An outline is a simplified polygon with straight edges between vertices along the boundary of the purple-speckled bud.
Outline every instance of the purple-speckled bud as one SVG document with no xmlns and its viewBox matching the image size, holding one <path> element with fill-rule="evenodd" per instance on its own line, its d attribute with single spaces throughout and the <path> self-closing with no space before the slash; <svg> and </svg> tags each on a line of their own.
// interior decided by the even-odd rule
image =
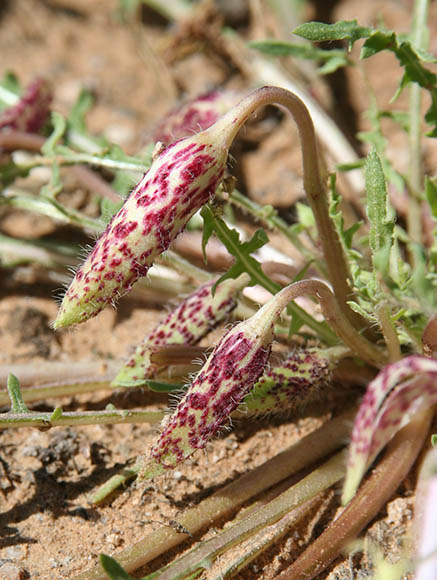
<svg viewBox="0 0 437 580">
<path fill-rule="evenodd" d="M 280 365 L 267 370 L 244 400 L 244 407 L 250 414 L 287 413 L 299 409 L 315 398 L 322 388 L 328 385 L 332 379 L 332 371 L 336 364 L 336 357 L 330 355 L 338 350 L 334 347 L 333 349 L 324 349 L 312 348 L 296 350 Z"/>
<path fill-rule="evenodd" d="M 152 477 L 167 469 L 173 468 L 199 449 L 203 449 L 211 438 L 215 436 L 254 385 L 264 371 L 270 354 L 274 322 L 278 315 L 276 296 L 269 301 L 253 317 L 238 324 L 221 339 L 171 416 L 167 417 L 163 423 L 163 430 L 152 450 L 142 472 L 143 477 Z"/>
<path fill-rule="evenodd" d="M 0 114 L 0 130 L 6 128 L 19 130 L 29 132 L 38 132 L 44 125 L 48 118 L 50 105 L 52 100 L 52 92 L 49 84 L 45 79 L 37 78 L 29 85 L 21 97 L 17 104 L 6 109 Z"/>
<path fill-rule="evenodd" d="M 224 172 L 229 147 L 238 129 L 233 115 L 228 115 L 207 130 L 192 137 L 180 140 L 166 148 L 157 158 L 108 226 L 84 264 L 79 269 L 64 297 L 54 327 L 63 327 L 89 319 L 129 290 L 138 279 L 146 274 L 156 257 L 168 248 L 173 239 L 179 234 L 196 211 L 210 199 L 220 182 Z"/>
<path fill-rule="evenodd" d="M 343 493 L 343 503 L 347 503 L 353 496 L 367 468 L 379 452 L 396 432 L 408 423 L 415 414 L 437 403 L 437 360 L 418 355 L 411 355 L 399 361 L 386 366 L 369 385 L 356 417 L 352 433 L 352 438 L 349 453 L 346 477 Z"/>
<path fill-rule="evenodd" d="M 152 378 L 159 367 L 150 360 L 155 348 L 167 344 L 179 344 L 194 345 L 220 322 L 224 320 L 237 305 L 237 293 L 248 284 L 249 276 L 243 273 L 237 280 L 227 279 L 218 285 L 213 296 L 212 289 L 217 280 L 212 280 L 202 285 L 188 297 L 160 323 L 153 330 L 144 340 L 135 352 L 123 366 L 112 383 L 113 386 L 138 386 L 144 384 L 146 380 Z"/>
<path fill-rule="evenodd" d="M 208 128 L 212 125 L 238 101 L 239 97 L 237 92 L 226 90 L 215 90 L 183 104 L 166 115 L 156 128 L 153 134 L 153 140 L 168 145 L 178 139 L 192 135 Z"/>
</svg>

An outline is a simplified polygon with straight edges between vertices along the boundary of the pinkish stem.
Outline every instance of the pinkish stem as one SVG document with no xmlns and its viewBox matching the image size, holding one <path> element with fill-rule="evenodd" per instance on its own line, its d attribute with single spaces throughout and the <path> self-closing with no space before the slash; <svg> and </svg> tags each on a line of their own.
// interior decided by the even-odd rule
<svg viewBox="0 0 437 580">
<path fill-rule="evenodd" d="M 351 310 L 347 302 L 353 299 L 353 293 L 349 284 L 349 271 L 340 240 L 329 214 L 329 199 L 326 187 L 321 175 L 321 166 L 314 126 L 307 108 L 300 98 L 287 90 L 277 87 L 264 87 L 255 91 L 244 99 L 217 123 L 229 124 L 231 116 L 235 127 L 235 135 L 245 122 L 259 107 L 270 104 L 277 104 L 286 108 L 292 115 L 298 128 L 301 142 L 303 165 L 303 174 L 304 188 L 316 222 L 327 267 L 329 279 L 332 285 L 341 310 L 353 324 L 360 328 L 365 325 L 365 321 Z"/>
<path fill-rule="evenodd" d="M 278 576 L 276 580 L 310 580 L 319 574 L 336 558 L 340 555 L 346 544 L 358 534 L 376 515 L 397 489 L 410 470 L 420 451 L 427 435 L 433 415 L 433 409 L 418 414 L 408 425 L 398 432 L 389 445 L 385 455 L 378 465 L 343 512 L 303 553 L 292 565 Z"/>
</svg>

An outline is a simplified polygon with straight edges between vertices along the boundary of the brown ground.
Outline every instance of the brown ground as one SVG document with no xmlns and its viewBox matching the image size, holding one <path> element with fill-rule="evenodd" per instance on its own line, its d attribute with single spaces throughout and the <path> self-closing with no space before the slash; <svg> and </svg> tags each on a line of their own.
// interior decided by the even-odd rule
<svg viewBox="0 0 437 580">
<path fill-rule="evenodd" d="M 38 578 L 42 580 L 68 578 L 95 563 L 98 553 L 114 553 L 167 522 L 183 510 L 235 476 L 257 466 L 320 424 L 312 418 L 298 421 L 241 422 L 232 433 L 212 443 L 207 452 L 158 483 L 157 487 L 132 486 L 108 505 L 94 509 L 87 501 L 90 493 L 129 459 L 145 451 L 155 435 L 155 429 L 143 425 L 101 426 L 43 431 L 24 429 L 1 432 L 2 449 L 0 567 L 0 579 Z M 161 19 L 144 10 L 142 27 L 123 24 L 116 16 L 117 2 L 74 0 L 14 0 L 0 5 L 0 74 L 13 69 L 26 84 L 37 74 L 50 78 L 55 88 L 55 108 L 66 113 L 83 85 L 96 91 L 97 105 L 89 117 L 90 128 L 120 143 L 127 151 L 134 152 L 144 141 L 153 124 L 183 94 L 191 96 L 223 84 L 246 89 L 248 83 L 230 57 L 204 40 L 185 42 L 179 52 L 171 44 L 174 34 Z M 117 313 L 109 309 L 73 332 L 54 333 L 48 325 L 57 311 L 51 288 L 29 286 L 6 289 L 8 273 L 3 270 L 0 310 L 0 365 L 27 362 L 36 368 L 45 360 L 78 361 L 84 359 L 104 360 L 124 357 L 153 325 L 160 311 L 126 299 Z M 294 155 L 290 165 L 287 136 L 277 132 L 243 160 L 247 189 L 265 201 L 278 199 L 277 191 L 286 191 L 291 179 L 298 189 L 288 195 L 299 197 L 299 181 L 292 178 L 299 170 L 299 155 Z M 374 541 L 394 558 L 398 557 L 407 525 L 412 517 L 412 481 L 403 484 L 398 495 L 366 533 L 366 541 Z M 358 18 L 364 25 L 383 15 L 387 26 L 407 31 L 411 12 L 411 2 L 342 0 L 333 7 L 331 18 Z M 237 577 L 246 579 L 270 579 L 293 558 L 308 530 L 302 529 L 291 534 Z M 398 71 L 394 61 L 384 56 L 366 64 L 367 72 L 381 102 L 387 102 L 394 92 Z M 121 407 L 144 405 L 149 401 L 163 405 L 164 399 L 123 395 L 109 399 L 104 395 L 62 399 L 63 409 L 102 408 L 110 401 Z M 346 107 L 331 106 L 337 118 L 349 109 L 354 114 L 345 119 L 351 133 L 366 123 L 358 115 L 368 104 L 356 71 L 348 76 L 350 92 Z M 47 220 L 21 214 L 3 217 L 3 229 L 17 236 L 50 231 L 54 226 Z M 369 562 L 360 555 L 338 562 L 324 578 L 362 578 Z M 405 142 L 393 127 L 390 154 L 405 166 Z M 247 16 L 242 9 L 241 32 L 248 35 Z M 327 522 L 325 515 L 315 526 L 315 534 Z M 436 152 L 427 151 L 429 166 L 436 158 Z M 437 35 L 433 36 L 433 52 L 437 52 Z M 437 21 L 437 5 L 433 2 L 434 21 Z M 53 400 L 38 408 L 53 408 Z M 266 36 L 266 30 L 257 30 L 258 37 Z M 339 75 L 336 87 L 345 80 Z M 324 87 L 325 99 L 331 93 Z M 245 2 L 233 3 L 244 8 Z M 278 175 L 281 160 L 284 168 Z"/>
</svg>

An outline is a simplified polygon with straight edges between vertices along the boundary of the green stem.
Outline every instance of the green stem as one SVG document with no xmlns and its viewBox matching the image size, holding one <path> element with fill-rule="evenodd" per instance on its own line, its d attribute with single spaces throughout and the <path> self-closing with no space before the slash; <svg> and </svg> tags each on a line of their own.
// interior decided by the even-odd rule
<svg viewBox="0 0 437 580">
<path fill-rule="evenodd" d="M 422 123 L 421 98 L 422 88 L 416 83 L 412 83 L 409 90 L 410 97 L 409 108 L 409 179 L 412 191 L 410 197 L 409 210 L 407 214 L 407 226 L 409 235 L 414 243 L 422 243 L 421 203 L 417 197 L 417 193 L 423 190 L 423 175 L 421 142 L 422 144 Z M 427 49 L 428 39 L 427 20 L 428 16 L 429 0 L 416 0 L 414 6 L 414 11 L 411 38 L 413 45 L 421 49 Z"/>
<path fill-rule="evenodd" d="M 126 410 L 119 410 L 113 409 L 109 410 L 97 411 L 63 412 L 61 408 L 57 408 L 55 411 L 47 413 L 32 412 L 24 413 L 14 413 L 0 414 L 0 428 L 10 428 L 27 427 L 46 428 L 85 425 L 106 424 L 137 423 L 149 423 L 154 424 L 160 422 L 164 416 L 164 412 L 158 411 Z"/>
<path fill-rule="evenodd" d="M 67 155 L 56 155 L 48 157 L 36 155 L 29 161 L 17 163 L 17 167 L 28 170 L 40 166 L 51 166 L 55 163 L 61 166 L 79 164 L 87 164 L 95 166 L 109 168 L 107 169 L 141 172 L 146 171 L 149 167 L 145 161 L 140 159 L 137 161 L 123 161 L 100 157 L 92 154 L 71 152 Z"/>
<path fill-rule="evenodd" d="M 193 534 L 233 511 L 251 498 L 326 456 L 340 448 L 350 433 L 350 425 L 346 424 L 354 417 L 355 409 L 327 423 L 289 448 L 253 470 L 240 477 L 193 508 L 188 509 L 178 518 L 178 522 Z M 185 539 L 184 535 L 166 527 L 149 534 L 137 543 L 116 555 L 117 561 L 130 572 L 139 568 L 170 549 L 182 543 Z M 91 570 L 82 573 L 71 580 L 105 580 L 105 575 L 97 565 Z"/>
</svg>

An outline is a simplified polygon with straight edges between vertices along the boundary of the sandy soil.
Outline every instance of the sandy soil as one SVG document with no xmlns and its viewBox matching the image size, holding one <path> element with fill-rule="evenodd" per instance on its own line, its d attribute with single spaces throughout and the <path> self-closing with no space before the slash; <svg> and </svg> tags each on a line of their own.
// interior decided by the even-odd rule
<svg viewBox="0 0 437 580">
<path fill-rule="evenodd" d="M 222 485 L 268 459 L 318 426 L 323 418 L 288 419 L 259 422 L 241 420 L 229 434 L 211 443 L 205 454 L 199 454 L 188 464 L 152 485 L 133 485 L 103 507 L 92 507 L 88 500 L 90 493 L 129 460 L 146 450 L 157 431 L 148 425 L 97 426 L 43 431 L 23 429 L 1 431 L 0 474 L 1 509 L 0 548 L 0 578 L 7 580 L 70 578 L 96 562 L 99 553 L 113 554 L 163 525 Z M 95 91 L 97 102 L 89 117 L 89 128 L 118 142 L 129 153 L 144 143 L 155 122 L 183 95 L 191 96 L 220 85 L 246 89 L 249 83 L 229 54 L 221 54 L 206 39 L 182 38 L 179 48 L 174 41 L 176 32 L 161 18 L 144 9 L 142 23 L 126 24 L 117 16 L 117 2 L 73 0 L 16 0 L 4 3 L 0 11 L 0 74 L 12 69 L 26 85 L 37 73 L 50 79 L 54 87 L 54 108 L 66 113 L 83 85 Z M 55 288 L 48 285 L 10 284 L 10 272 L 1 271 L 0 334 L 0 365 L 26 363 L 37 368 L 45 361 L 64 361 L 74 366 L 78 361 L 123 359 L 160 317 L 162 309 L 124 298 L 117 312 L 109 309 L 74 331 L 54 333 L 49 326 L 56 313 Z M 289 135 L 274 130 L 258 148 L 247 144 L 240 171 L 245 189 L 259 201 L 281 203 L 289 187 L 288 200 L 301 197 L 299 152 L 289 153 Z M 402 484 L 398 494 L 366 532 L 365 543 L 375 542 L 392 558 L 398 558 L 412 517 L 414 478 Z M 321 530 L 336 508 L 332 497 L 323 513 L 318 513 L 300 529 L 292 531 L 237 578 L 269 580 L 289 564 L 307 541 Z M 358 18 L 362 23 L 371 23 L 381 15 L 387 26 L 406 31 L 409 25 L 411 2 L 397 2 L 344 0 L 335 4 L 330 16 L 334 19 Z M 368 105 L 357 70 L 338 75 L 335 86 L 349 87 L 343 103 L 336 101 L 331 90 L 324 87 L 325 103 L 338 119 L 347 106 L 351 113 L 343 122 L 351 133 L 366 126 L 360 114 Z M 123 408 L 146 406 L 164 408 L 165 398 L 142 392 L 112 395 L 108 392 L 57 400 L 65 410 L 104 408 L 109 401 Z M 385 57 L 363 65 L 380 101 L 387 102 L 394 93 L 398 70 L 393 58 Z M 16 236 L 49 233 L 58 228 L 49 219 L 22 214 L 0 215 L 0 227 Z M 336 562 L 321 578 L 363 578 L 371 565 L 362 552 Z M 405 141 L 395 127 L 391 126 L 390 154 L 403 169 L 406 162 Z M 251 36 L 251 23 L 240 1 L 240 17 L 227 13 L 228 23 L 237 22 L 243 35 Z M 436 150 L 426 150 L 426 162 L 430 167 L 437 159 Z M 47 401 L 34 408 L 52 410 L 55 401 Z M 437 35 L 433 35 L 431 48 L 437 53 Z M 204 537 L 212 536 L 222 524 L 218 523 Z M 437 22 L 437 3 L 433 3 L 434 22 Z M 324 13 L 321 7 L 313 10 L 315 15 Z"/>
</svg>

